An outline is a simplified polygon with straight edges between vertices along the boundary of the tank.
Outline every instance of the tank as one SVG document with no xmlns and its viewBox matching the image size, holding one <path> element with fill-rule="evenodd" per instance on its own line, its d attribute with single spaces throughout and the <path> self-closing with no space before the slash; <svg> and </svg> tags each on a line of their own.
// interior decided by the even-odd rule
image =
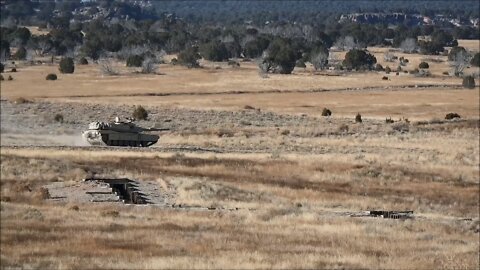
<svg viewBox="0 0 480 270">
<path fill-rule="evenodd" d="M 158 142 L 160 136 L 152 134 L 146 134 L 143 132 L 158 131 L 165 131 L 170 129 L 146 128 L 140 127 L 134 124 L 132 119 L 127 119 L 127 121 L 120 121 L 118 117 L 116 117 L 115 121 L 106 123 L 104 122 L 94 122 L 90 123 L 87 130 L 82 132 L 83 137 L 90 145 L 109 146 L 119 146 L 142 147 L 148 147 Z"/>
</svg>

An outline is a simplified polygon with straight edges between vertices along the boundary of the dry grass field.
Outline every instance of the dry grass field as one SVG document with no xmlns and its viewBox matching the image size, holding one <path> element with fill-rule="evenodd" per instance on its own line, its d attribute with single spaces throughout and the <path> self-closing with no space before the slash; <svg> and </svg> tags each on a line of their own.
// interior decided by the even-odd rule
<svg viewBox="0 0 480 270">
<path fill-rule="evenodd" d="M 442 74 L 450 68 L 445 56 L 406 55 L 394 52 L 411 60 L 404 69 L 411 70 L 426 58 L 431 59 L 431 77 L 379 72 L 333 74 L 329 72 L 315 72 L 309 67 L 295 70 L 293 75 L 271 75 L 262 79 L 254 62 L 241 62 L 241 68 L 230 68 L 226 64 L 204 62 L 201 70 L 161 64 L 158 75 L 142 75 L 118 62 L 119 76 L 103 76 L 97 64 L 77 65 L 75 74 L 59 74 L 57 65 L 29 65 L 17 63 L 17 73 L 6 72 L 15 80 L 1 82 L 0 205 L 1 269 L 66 269 L 118 268 L 139 269 L 226 269 L 290 268 L 475 269 L 479 264 L 479 163 L 479 89 L 461 89 L 461 79 Z M 82 179 L 95 175 L 156 182 L 167 203 L 163 205 L 128 205 L 120 203 L 61 202 L 50 196 L 45 187 L 52 184 L 74 187 L 81 185 Z M 93 120 L 107 121 L 116 116 L 130 116 L 132 105 L 144 105 L 150 113 L 149 120 L 139 122 L 143 126 L 169 127 L 154 148 L 91 147 L 80 144 L 80 132 Z M 414 210 L 414 218 L 403 220 L 349 216 L 366 210 Z M 382 65 L 385 48 L 370 48 Z M 460 113 L 462 120 L 442 120 L 450 112 Z M 478 42 L 460 41 L 462 45 L 473 51 Z M 45 81 L 47 73 L 58 73 L 58 81 Z M 332 117 L 319 116 L 325 106 L 333 111 Z M 362 113 L 363 123 L 355 123 L 354 115 Z M 55 114 L 62 114 L 64 122 L 53 121 Z M 466 73 L 478 73 L 478 68 L 469 68 Z M 29 102 L 15 102 L 20 96 Z M 396 122 L 385 123 L 389 116 Z"/>
</svg>

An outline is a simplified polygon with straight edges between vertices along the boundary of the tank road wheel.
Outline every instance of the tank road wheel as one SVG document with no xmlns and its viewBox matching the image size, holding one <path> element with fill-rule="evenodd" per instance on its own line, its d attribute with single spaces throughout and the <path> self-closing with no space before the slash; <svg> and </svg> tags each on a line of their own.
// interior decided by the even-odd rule
<svg viewBox="0 0 480 270">
<path fill-rule="evenodd" d="M 147 143 L 143 141 L 141 142 L 140 143 L 141 148 L 142 147 L 146 147 L 147 145 Z"/>
</svg>

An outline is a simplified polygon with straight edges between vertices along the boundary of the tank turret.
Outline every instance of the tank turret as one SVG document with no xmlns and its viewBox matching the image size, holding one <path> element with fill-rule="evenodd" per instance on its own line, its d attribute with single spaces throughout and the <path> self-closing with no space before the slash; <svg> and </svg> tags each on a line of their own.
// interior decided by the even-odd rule
<svg viewBox="0 0 480 270">
<path fill-rule="evenodd" d="M 91 145 L 123 146 L 140 147 L 147 147 L 153 145 L 158 141 L 159 137 L 158 135 L 150 134 L 143 134 L 144 132 L 159 131 L 165 131 L 170 129 L 148 128 L 143 128 L 134 124 L 134 119 L 127 119 L 127 121 L 120 121 L 117 116 L 113 122 L 93 122 L 89 124 L 88 129 L 82 133 L 83 138 Z"/>
</svg>

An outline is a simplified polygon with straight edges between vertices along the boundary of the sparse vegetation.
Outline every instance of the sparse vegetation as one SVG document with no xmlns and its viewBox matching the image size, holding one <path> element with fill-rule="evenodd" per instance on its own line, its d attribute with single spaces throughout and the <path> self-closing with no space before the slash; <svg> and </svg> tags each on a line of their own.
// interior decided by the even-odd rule
<svg viewBox="0 0 480 270">
<path fill-rule="evenodd" d="M 148 114 L 147 110 L 143 107 L 139 105 L 135 107 L 133 112 L 132 115 L 135 119 L 140 120 L 147 120 L 148 116 Z"/>
<path fill-rule="evenodd" d="M 13 78 L 10 74 L 7 78 L 8 81 L 12 81 L 13 79 Z"/>
</svg>

